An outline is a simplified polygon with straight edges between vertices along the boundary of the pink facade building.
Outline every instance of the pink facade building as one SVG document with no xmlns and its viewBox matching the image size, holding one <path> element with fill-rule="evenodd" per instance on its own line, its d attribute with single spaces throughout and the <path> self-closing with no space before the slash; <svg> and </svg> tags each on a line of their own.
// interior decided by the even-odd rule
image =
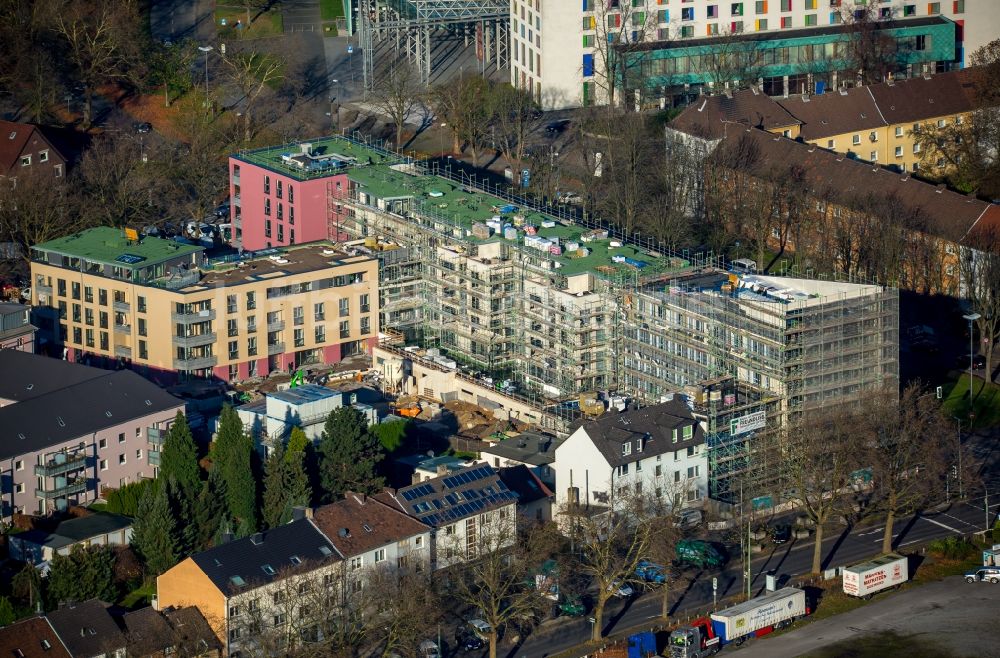
<svg viewBox="0 0 1000 658">
<path fill-rule="evenodd" d="M 30 309 L 27 305 L 12 303 L 0 303 L 0 350 L 11 349 L 34 353 L 34 337 L 36 328 L 30 323 Z"/>
<path fill-rule="evenodd" d="M 229 157 L 232 234 L 232 246 L 252 251 L 322 240 L 340 241 L 347 238 L 339 229 L 339 220 L 343 209 L 338 200 L 349 191 L 348 172 L 354 167 L 388 163 L 397 159 L 395 155 L 340 137 L 332 137 L 242 152 Z"/>
<path fill-rule="evenodd" d="M 45 514 L 97 500 L 102 490 L 157 476 L 161 444 L 178 411 L 184 410 L 184 403 L 130 370 L 107 371 L 14 350 L 1 350 L 0 355 L 0 425 L 6 429 L 0 444 L 0 516 L 6 522 L 16 513 Z"/>
</svg>

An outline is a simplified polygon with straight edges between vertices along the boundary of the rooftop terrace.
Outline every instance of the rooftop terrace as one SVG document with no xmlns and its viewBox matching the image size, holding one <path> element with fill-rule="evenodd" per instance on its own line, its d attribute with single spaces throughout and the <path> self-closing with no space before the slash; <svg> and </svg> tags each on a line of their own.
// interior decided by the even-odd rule
<svg viewBox="0 0 1000 658">
<path fill-rule="evenodd" d="M 390 164 L 401 161 L 401 156 L 376 146 L 340 136 L 333 136 L 256 149 L 241 151 L 234 155 L 235 158 L 299 180 L 311 180 L 341 174 L 350 169 L 369 165 Z"/>
<path fill-rule="evenodd" d="M 79 258 L 92 263 L 102 263 L 132 270 L 144 268 L 154 264 L 171 260 L 205 250 L 199 246 L 181 244 L 175 241 L 146 236 L 138 241 L 128 241 L 122 230 L 111 227 L 97 227 L 69 235 L 34 246 L 32 251 L 57 254 L 71 258 Z"/>
<path fill-rule="evenodd" d="M 532 208 L 517 206 L 504 199 L 440 176 L 414 175 L 389 167 L 366 167 L 352 170 L 348 176 L 366 193 L 383 200 L 412 199 L 416 201 L 413 212 L 422 217 L 443 225 L 437 228 L 460 240 L 475 243 L 502 241 L 552 261 L 554 269 L 566 276 L 587 272 L 606 277 L 636 274 L 646 277 L 683 269 L 689 265 L 687 260 L 638 247 L 607 237 L 607 232 L 596 231 Z M 473 225 L 490 223 L 500 227 L 487 237 L 473 233 Z M 507 225 L 514 231 L 508 236 L 502 228 Z"/>
</svg>

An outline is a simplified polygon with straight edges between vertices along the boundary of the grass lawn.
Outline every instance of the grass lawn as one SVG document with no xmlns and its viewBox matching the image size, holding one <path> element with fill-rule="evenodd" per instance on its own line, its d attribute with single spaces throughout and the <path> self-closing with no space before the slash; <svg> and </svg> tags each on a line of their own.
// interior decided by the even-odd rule
<svg viewBox="0 0 1000 658">
<path fill-rule="evenodd" d="M 321 19 L 324 21 L 333 21 L 340 18 L 344 18 L 344 9 L 343 0 L 320 0 L 320 5 Z"/>
<path fill-rule="evenodd" d="M 152 599 L 156 594 L 156 586 L 155 581 L 142 586 L 125 595 L 118 603 L 123 607 L 130 610 L 145 606 L 150 604 Z"/>
<path fill-rule="evenodd" d="M 973 424 L 974 428 L 992 427 L 1000 424 L 1000 386 L 990 383 L 985 383 L 981 378 L 974 378 L 973 383 L 974 402 L 972 410 L 975 414 Z M 968 398 L 969 378 L 968 374 L 963 374 L 957 381 L 952 384 L 950 390 L 945 386 L 945 394 L 944 408 L 946 412 L 964 421 L 968 419 L 970 404 Z M 967 424 L 963 421 L 963 430 Z"/>
<path fill-rule="evenodd" d="M 245 29 L 246 17 L 245 8 L 239 6 L 218 4 L 215 11 L 215 22 L 218 35 L 220 39 L 255 39 L 279 36 L 283 33 L 283 19 L 280 9 L 272 9 L 256 17 L 253 21 L 249 29 Z M 238 20 L 242 29 L 236 27 Z M 224 18 L 227 25 L 221 25 Z M 256 14 L 251 11 L 251 19 Z"/>
</svg>

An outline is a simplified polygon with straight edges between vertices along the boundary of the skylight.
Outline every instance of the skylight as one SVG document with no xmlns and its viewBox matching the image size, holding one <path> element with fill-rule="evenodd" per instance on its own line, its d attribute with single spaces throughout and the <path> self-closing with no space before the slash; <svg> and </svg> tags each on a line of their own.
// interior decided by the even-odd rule
<svg viewBox="0 0 1000 658">
<path fill-rule="evenodd" d="M 276 571 L 270 564 L 266 564 L 261 567 L 265 574 L 271 576 L 276 575 Z"/>
</svg>

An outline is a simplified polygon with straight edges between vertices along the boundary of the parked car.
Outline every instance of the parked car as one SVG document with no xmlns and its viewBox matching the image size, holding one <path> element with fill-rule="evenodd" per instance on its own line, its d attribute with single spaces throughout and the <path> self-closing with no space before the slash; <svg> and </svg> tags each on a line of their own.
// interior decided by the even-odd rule
<svg viewBox="0 0 1000 658">
<path fill-rule="evenodd" d="M 489 636 L 492 632 L 492 628 L 489 623 L 481 619 L 471 619 L 468 624 L 472 633 L 484 641 L 488 640 Z"/>
<path fill-rule="evenodd" d="M 469 626 L 461 626 L 456 631 L 456 642 L 459 649 L 467 651 L 475 651 L 481 649 L 485 646 L 484 640 L 470 630 Z"/>
<path fill-rule="evenodd" d="M 697 509 L 682 509 L 675 514 L 673 525 L 676 528 L 692 528 L 700 525 L 703 520 L 703 514 L 701 510 Z"/>
<path fill-rule="evenodd" d="M 556 136 L 562 133 L 567 129 L 571 122 L 569 119 L 560 119 L 562 120 L 551 121 L 545 128 L 545 133 L 550 136 Z"/>
<path fill-rule="evenodd" d="M 790 525 L 786 523 L 775 524 L 771 530 L 771 535 L 772 541 L 776 544 L 784 544 L 791 540 L 792 534 L 792 529 Z"/>
<path fill-rule="evenodd" d="M 568 617 L 581 617 L 585 615 L 587 611 L 587 607 L 583 599 L 579 597 L 574 597 L 565 599 L 556 606 L 556 614 Z"/>
<path fill-rule="evenodd" d="M 152 131 L 152 125 L 148 122 L 139 122 L 134 124 L 134 128 L 137 134 L 146 134 Z"/>
<path fill-rule="evenodd" d="M 418 656 L 421 658 L 441 658 L 440 648 L 436 642 L 432 640 L 423 640 L 418 647 Z"/>
<path fill-rule="evenodd" d="M 616 580 L 610 585 L 608 589 L 615 597 L 622 598 L 630 598 L 634 593 L 634 589 L 626 583 Z"/>
<path fill-rule="evenodd" d="M 692 539 L 678 541 L 676 545 L 677 564 L 681 566 L 694 566 L 700 568 L 719 568 L 726 562 L 725 557 L 717 547 L 708 541 Z"/>
<path fill-rule="evenodd" d="M 965 580 L 970 583 L 981 582 L 988 582 L 994 584 L 1000 583 L 1000 567 L 984 567 L 965 573 Z"/>
<path fill-rule="evenodd" d="M 230 216 L 231 206 L 229 201 L 225 201 L 216 208 L 214 212 L 215 216 L 219 218 L 227 218 Z"/>
<path fill-rule="evenodd" d="M 985 355 L 977 354 L 972 357 L 972 367 L 977 370 L 985 368 L 986 364 L 986 360 Z M 958 358 L 956 361 L 957 366 L 961 368 L 968 368 L 970 361 L 970 356 L 967 354 Z"/>
</svg>

